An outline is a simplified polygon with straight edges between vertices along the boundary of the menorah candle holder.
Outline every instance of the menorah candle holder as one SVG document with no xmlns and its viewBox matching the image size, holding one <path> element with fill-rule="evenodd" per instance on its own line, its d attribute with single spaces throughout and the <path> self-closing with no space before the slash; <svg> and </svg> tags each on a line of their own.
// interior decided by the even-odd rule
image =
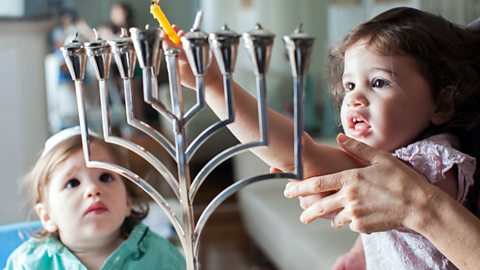
<svg viewBox="0 0 480 270">
<path fill-rule="evenodd" d="M 192 71 L 196 79 L 196 104 L 185 111 L 183 93 L 180 81 L 178 63 L 180 48 L 170 48 L 163 52 L 160 28 L 130 28 L 130 37 L 124 28 L 120 37 L 114 40 L 102 40 L 97 33 L 95 40 L 82 44 L 76 37 L 61 49 L 75 85 L 79 119 L 85 159 L 88 167 L 103 168 L 119 174 L 133 182 L 146 192 L 161 208 L 165 213 L 177 234 L 186 259 L 187 270 L 199 269 L 199 243 L 201 234 L 207 221 L 218 206 L 230 196 L 249 184 L 271 179 L 303 179 L 301 138 L 303 131 L 303 108 L 302 101 L 305 75 L 309 65 L 314 39 L 303 33 L 301 25 L 292 35 L 283 37 L 290 63 L 293 78 L 294 132 L 294 152 L 295 172 L 265 173 L 236 181 L 214 197 L 196 221 L 193 212 L 193 201 L 200 187 L 210 173 L 223 162 L 232 157 L 248 150 L 268 145 L 267 112 L 266 95 L 267 89 L 265 76 L 268 70 L 275 35 L 267 31 L 257 24 L 253 30 L 243 34 L 243 42 L 253 62 L 253 69 L 256 79 L 257 100 L 260 136 L 257 141 L 237 144 L 223 150 L 208 161 L 196 175 L 194 179 L 191 178 L 190 167 L 191 158 L 198 149 L 203 144 L 216 132 L 236 120 L 232 97 L 232 77 L 235 67 L 240 36 L 225 25 L 217 32 L 208 34 L 200 30 L 201 15 L 196 18 L 193 28 L 182 37 L 182 46 Z M 89 145 L 89 136 L 86 116 L 83 83 L 87 56 L 93 66 L 99 87 L 103 137 L 105 141 L 122 147 L 136 154 L 150 164 L 165 180 L 173 191 L 174 197 L 180 203 L 182 211 L 180 220 L 164 196 L 145 180 L 131 170 L 114 163 L 92 160 Z M 161 160 L 147 149 L 127 139 L 113 135 L 109 115 L 109 95 L 107 83 L 112 55 L 122 79 L 125 97 L 125 108 L 127 124 L 150 137 L 175 160 L 177 167 L 177 177 L 173 174 Z M 212 124 L 190 141 L 186 138 L 186 125 L 205 105 L 205 94 L 204 75 L 212 59 L 212 51 L 222 73 L 227 113 L 226 119 L 220 119 Z M 173 140 L 169 140 L 165 135 L 133 114 L 132 89 L 133 73 L 137 60 L 142 70 L 143 94 L 144 101 L 170 122 L 173 128 Z M 163 53 L 166 61 L 171 99 L 171 110 L 159 99 L 157 76 L 160 72 L 160 63 Z"/>
</svg>

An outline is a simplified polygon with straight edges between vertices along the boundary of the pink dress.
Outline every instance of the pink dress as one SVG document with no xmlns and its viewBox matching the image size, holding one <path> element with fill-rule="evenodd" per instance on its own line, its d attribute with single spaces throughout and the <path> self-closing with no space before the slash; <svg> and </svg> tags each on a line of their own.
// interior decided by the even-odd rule
<svg viewBox="0 0 480 270">
<path fill-rule="evenodd" d="M 375 269 L 387 270 L 392 269 L 398 270 L 403 269 L 430 269 L 434 270 L 439 269 L 458 269 L 444 256 L 425 238 L 417 233 L 407 229 L 397 229 L 388 231 L 361 235 L 366 259 L 366 265 L 368 270 Z M 395 151 L 394 156 L 409 163 L 418 171 L 424 174 L 430 183 L 436 183 L 445 179 L 444 173 L 454 166 L 457 166 L 458 176 L 458 190 L 457 201 L 462 203 L 465 199 L 469 188 L 473 183 L 473 175 L 475 171 L 475 159 L 455 149 L 458 144 L 454 136 L 446 134 L 439 134 L 417 142 Z"/>
</svg>

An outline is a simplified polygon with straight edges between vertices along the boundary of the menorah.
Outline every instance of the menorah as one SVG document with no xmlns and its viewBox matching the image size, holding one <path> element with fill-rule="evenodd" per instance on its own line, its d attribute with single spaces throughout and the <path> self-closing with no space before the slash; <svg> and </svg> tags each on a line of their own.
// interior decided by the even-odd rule
<svg viewBox="0 0 480 270">
<path fill-rule="evenodd" d="M 301 138 L 303 131 L 303 107 L 302 103 L 304 83 L 304 76 L 308 69 L 314 39 L 303 33 L 301 24 L 292 35 L 283 37 L 290 63 L 293 78 L 294 136 L 293 158 L 295 162 L 294 172 L 265 173 L 236 181 L 220 192 L 210 201 L 196 221 L 193 212 L 193 202 L 197 193 L 209 174 L 226 160 L 248 150 L 268 145 L 266 86 L 266 77 L 275 35 L 257 24 L 254 30 L 243 34 L 244 44 L 253 63 L 253 70 L 256 78 L 258 117 L 260 136 L 257 141 L 240 143 L 226 148 L 209 160 L 192 180 L 190 169 L 190 163 L 193 155 L 212 135 L 235 120 L 235 111 L 232 92 L 232 77 L 235 67 L 239 42 L 241 36 L 224 25 L 219 31 L 209 34 L 200 30 L 201 15 L 197 15 L 193 28 L 181 38 L 182 46 L 191 69 L 196 79 L 196 103 L 185 112 L 183 91 L 180 81 L 178 62 L 181 48 L 174 47 L 163 50 L 160 28 L 130 28 L 130 37 L 124 28 L 120 37 L 114 40 L 103 40 L 96 33 L 96 39 L 82 44 L 76 37 L 61 49 L 75 85 L 79 119 L 85 159 L 88 167 L 103 168 L 119 174 L 133 182 L 146 192 L 161 208 L 165 213 L 177 234 L 185 255 L 187 270 L 199 269 L 198 257 L 200 237 L 207 221 L 218 206 L 233 194 L 249 184 L 270 179 L 303 179 Z M 86 114 L 83 84 L 87 56 L 93 66 L 99 89 L 103 137 L 105 141 L 125 148 L 142 158 L 162 176 L 172 190 L 174 198 L 179 201 L 182 211 L 180 220 L 165 197 L 150 184 L 136 173 L 120 165 L 108 162 L 92 160 L 89 144 L 89 135 Z M 113 135 L 110 119 L 108 83 L 112 53 L 123 82 L 126 118 L 127 124 L 150 137 L 170 155 L 177 164 L 177 177 L 172 173 L 161 159 L 142 146 L 122 137 Z M 227 116 L 210 125 L 189 142 L 186 136 L 187 126 L 194 116 L 205 107 L 205 88 L 204 77 L 212 58 L 212 51 L 223 76 L 223 81 Z M 173 139 L 169 139 L 157 129 L 133 114 L 132 89 L 133 73 L 137 60 L 142 70 L 143 94 L 143 101 L 173 125 Z M 160 98 L 157 78 L 159 74 L 162 54 L 165 54 L 169 83 L 171 109 L 167 108 Z"/>
</svg>

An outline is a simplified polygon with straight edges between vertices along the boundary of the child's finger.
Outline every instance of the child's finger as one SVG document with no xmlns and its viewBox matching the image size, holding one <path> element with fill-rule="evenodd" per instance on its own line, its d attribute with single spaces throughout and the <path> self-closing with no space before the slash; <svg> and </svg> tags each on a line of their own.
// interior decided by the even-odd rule
<svg viewBox="0 0 480 270">
<path fill-rule="evenodd" d="M 270 167 L 270 173 L 278 173 L 283 172 L 279 169 L 274 167 Z"/>
</svg>

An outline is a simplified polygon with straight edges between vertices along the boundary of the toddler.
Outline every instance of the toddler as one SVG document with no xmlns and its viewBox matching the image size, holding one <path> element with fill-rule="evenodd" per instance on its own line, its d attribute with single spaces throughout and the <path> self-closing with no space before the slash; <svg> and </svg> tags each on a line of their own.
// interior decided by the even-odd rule
<svg viewBox="0 0 480 270">
<path fill-rule="evenodd" d="M 37 233 L 19 247 L 10 255 L 5 269 L 167 269 L 176 270 L 185 268 L 185 260 L 174 245 L 150 230 L 140 222 L 147 214 L 149 208 L 134 206 L 133 200 L 137 195 L 132 183 L 118 175 L 106 170 L 86 167 L 79 128 L 75 127 L 60 132 L 48 139 L 41 155 L 31 171 L 26 176 L 26 184 L 36 212 L 43 226 L 43 230 Z M 90 142 L 93 160 L 111 162 L 122 164 L 119 153 L 112 146 L 107 144 L 99 137 L 92 135 Z"/>
</svg>

